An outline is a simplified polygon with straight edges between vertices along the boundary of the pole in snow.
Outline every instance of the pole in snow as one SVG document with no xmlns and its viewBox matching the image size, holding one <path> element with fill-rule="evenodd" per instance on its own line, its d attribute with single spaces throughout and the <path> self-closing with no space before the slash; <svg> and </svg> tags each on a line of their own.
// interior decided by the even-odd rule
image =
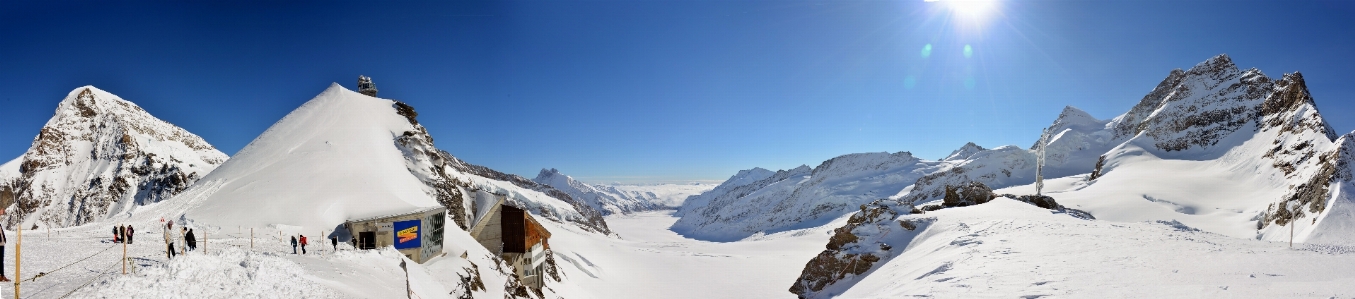
<svg viewBox="0 0 1355 299">
<path fill-rule="evenodd" d="M 16 236 L 17 240 L 15 257 L 15 263 L 14 296 L 15 299 L 19 299 L 20 295 L 20 290 L 21 274 L 20 270 L 21 262 L 22 228 L 22 224 L 16 228 Z"/>
<path fill-rule="evenodd" d="M 250 241 L 251 241 L 250 245 L 250 249 L 252 250 L 254 246 L 254 228 L 251 228 L 251 235 Z"/>
<path fill-rule="evenodd" d="M 1042 188 L 1044 184 L 1043 181 L 1043 177 L 1042 173 L 1045 162 L 1045 153 L 1047 144 L 1051 134 L 1049 128 L 1043 129 L 1037 148 L 1037 172 L 1036 183 L 1037 195 L 1041 195 Z"/>
</svg>

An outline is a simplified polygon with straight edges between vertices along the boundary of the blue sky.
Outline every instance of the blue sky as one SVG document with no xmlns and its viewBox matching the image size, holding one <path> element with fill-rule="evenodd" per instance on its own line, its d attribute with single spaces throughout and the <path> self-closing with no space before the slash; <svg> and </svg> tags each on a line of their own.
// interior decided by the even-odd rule
<svg viewBox="0 0 1355 299">
<path fill-rule="evenodd" d="M 999 1 L 980 17 L 959 13 L 943 1 L 637 1 L 625 1 L 359 2 L 145 2 L 137 3 L 6 1 L 0 7 L 0 160 L 21 156 L 64 94 L 79 86 L 94 85 L 140 105 L 154 115 L 199 135 L 231 155 L 276 121 L 335 81 L 352 89 L 359 74 L 373 77 L 383 97 L 402 100 L 416 107 L 439 147 L 470 162 L 529 177 L 549 167 L 591 182 L 648 182 L 723 179 L 746 168 L 786 169 L 856 152 L 905 151 L 936 160 L 969 141 L 988 147 L 1012 144 L 1028 147 L 1067 104 L 1079 107 L 1099 118 L 1112 118 L 1132 106 L 1174 68 L 1187 68 L 1214 55 L 1227 52 L 1241 68 L 1257 67 L 1272 77 L 1302 70 L 1322 113 L 1339 133 L 1355 130 L 1355 33 L 1355 1 Z"/>
</svg>

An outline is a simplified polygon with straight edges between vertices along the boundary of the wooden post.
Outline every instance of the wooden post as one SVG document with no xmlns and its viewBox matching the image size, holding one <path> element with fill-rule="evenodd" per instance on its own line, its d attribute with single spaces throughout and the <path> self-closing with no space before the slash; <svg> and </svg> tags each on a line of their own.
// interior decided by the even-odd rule
<svg viewBox="0 0 1355 299">
<path fill-rule="evenodd" d="M 123 241 L 123 252 L 122 263 L 123 269 L 122 274 L 125 275 L 127 274 L 127 266 L 126 247 L 127 243 Z"/>
<path fill-rule="evenodd" d="M 20 295 L 21 272 L 20 271 L 21 262 L 22 224 L 16 228 L 16 241 L 17 243 L 15 249 L 15 263 L 14 294 L 14 299 L 19 299 Z"/>
<path fill-rule="evenodd" d="M 1293 237 L 1294 227 L 1296 224 L 1295 222 L 1291 220 L 1290 227 L 1291 227 L 1290 242 L 1290 247 L 1292 250 L 1293 244 Z"/>
<path fill-rule="evenodd" d="M 255 229 L 251 228 L 251 237 L 250 241 L 251 241 L 250 245 L 250 249 L 252 250 L 254 246 L 254 230 Z"/>
</svg>

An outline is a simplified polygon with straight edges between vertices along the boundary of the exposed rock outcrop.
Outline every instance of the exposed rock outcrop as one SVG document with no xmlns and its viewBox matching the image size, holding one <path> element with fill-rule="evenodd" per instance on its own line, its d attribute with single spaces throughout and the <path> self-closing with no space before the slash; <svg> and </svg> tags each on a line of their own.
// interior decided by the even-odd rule
<svg viewBox="0 0 1355 299">
<path fill-rule="evenodd" d="M 896 245 L 905 244 L 922 229 L 935 219 L 917 219 L 897 220 L 900 211 L 912 208 L 895 200 L 882 199 L 860 206 L 860 210 L 850 218 L 845 226 L 835 229 L 824 251 L 808 262 L 798 279 L 789 290 L 801 298 L 813 298 L 831 286 L 844 287 L 848 286 L 874 268 L 883 260 L 887 260 L 897 254 Z"/>
</svg>

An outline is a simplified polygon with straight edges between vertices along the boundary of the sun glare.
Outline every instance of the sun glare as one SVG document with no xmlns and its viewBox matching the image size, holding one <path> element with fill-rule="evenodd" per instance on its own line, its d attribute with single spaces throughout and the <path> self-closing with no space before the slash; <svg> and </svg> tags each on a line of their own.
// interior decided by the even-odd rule
<svg viewBox="0 0 1355 299">
<path fill-rule="evenodd" d="M 970 21 L 980 21 L 996 10 L 997 0 L 926 0 L 926 2 L 940 2 L 946 6 L 956 17 L 967 19 Z"/>
</svg>

